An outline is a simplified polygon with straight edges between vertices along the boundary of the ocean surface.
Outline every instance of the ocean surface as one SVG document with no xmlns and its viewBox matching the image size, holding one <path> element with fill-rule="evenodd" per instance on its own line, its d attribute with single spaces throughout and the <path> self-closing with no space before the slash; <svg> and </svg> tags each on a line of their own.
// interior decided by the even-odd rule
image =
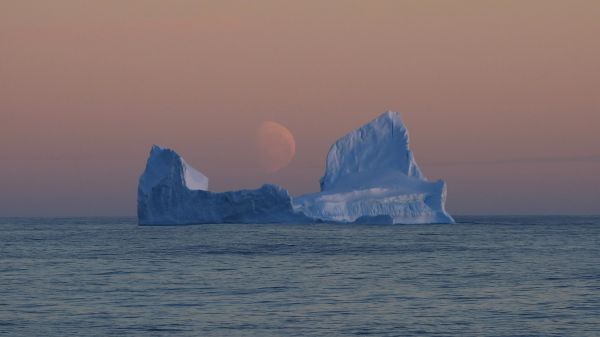
<svg viewBox="0 0 600 337">
<path fill-rule="evenodd" d="M 0 335 L 23 336 L 402 336 L 600 336 L 600 217 L 459 217 L 456 225 L 206 225 L 171 227 L 140 227 L 133 218 L 0 218 Z"/>
</svg>

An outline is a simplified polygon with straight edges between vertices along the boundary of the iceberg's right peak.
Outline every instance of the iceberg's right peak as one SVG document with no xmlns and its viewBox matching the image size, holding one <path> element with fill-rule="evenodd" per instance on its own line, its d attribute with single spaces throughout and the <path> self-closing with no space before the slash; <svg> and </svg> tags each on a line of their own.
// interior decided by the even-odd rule
<svg viewBox="0 0 600 337">
<path fill-rule="evenodd" d="M 326 222 L 363 222 L 400 224 L 425 223 L 454 223 L 453 219 L 445 210 L 446 186 L 443 181 L 429 182 L 422 174 L 409 147 L 409 139 L 408 132 L 400 117 L 400 113 L 387 111 L 370 122 L 340 138 L 331 148 L 327 156 L 325 175 L 321 179 L 321 192 L 298 197 L 294 199 L 294 210 L 301 212 L 311 218 Z"/>
<path fill-rule="evenodd" d="M 421 180 L 426 180 L 418 166 L 409 147 L 409 137 L 408 132 L 398 112 L 386 111 L 370 122 L 340 138 L 330 149 L 327 157 L 325 174 L 321 179 L 321 190 L 323 191 L 335 188 L 339 181 L 347 176 L 358 173 L 371 172 L 375 173 L 389 170 L 393 170 L 401 172 L 408 176 Z"/>
</svg>

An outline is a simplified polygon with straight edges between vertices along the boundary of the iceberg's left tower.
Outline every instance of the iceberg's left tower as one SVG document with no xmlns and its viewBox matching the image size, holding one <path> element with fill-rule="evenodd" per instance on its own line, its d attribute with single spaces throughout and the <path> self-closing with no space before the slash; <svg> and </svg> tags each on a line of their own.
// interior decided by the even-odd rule
<svg viewBox="0 0 600 337">
<path fill-rule="evenodd" d="M 216 223 L 274 223 L 301 222 L 305 221 L 305 217 L 293 212 L 291 199 L 287 190 L 275 185 L 264 185 L 258 189 L 216 193 L 208 191 L 208 178 L 190 166 L 173 150 L 154 145 L 151 150 L 146 167 L 140 178 L 138 188 L 138 222 L 142 225 L 166 225 Z"/>
</svg>

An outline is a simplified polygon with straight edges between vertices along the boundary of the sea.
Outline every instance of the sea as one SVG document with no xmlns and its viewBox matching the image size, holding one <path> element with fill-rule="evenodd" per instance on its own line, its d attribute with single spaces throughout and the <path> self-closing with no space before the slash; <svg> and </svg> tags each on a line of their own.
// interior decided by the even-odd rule
<svg viewBox="0 0 600 337">
<path fill-rule="evenodd" d="M 463 216 L 454 225 L 249 225 L 233 224 L 178 226 L 138 226 L 135 218 L 105 217 L 69 218 L 0 218 L 0 335 L 13 336 L 389 336 L 600 336 L 600 216 Z"/>
</svg>

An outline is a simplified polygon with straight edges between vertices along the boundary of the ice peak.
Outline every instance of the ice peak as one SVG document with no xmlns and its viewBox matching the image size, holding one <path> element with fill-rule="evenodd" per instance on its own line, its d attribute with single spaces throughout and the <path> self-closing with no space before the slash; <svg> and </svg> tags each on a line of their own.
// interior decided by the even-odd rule
<svg viewBox="0 0 600 337">
<path fill-rule="evenodd" d="M 140 178 L 139 189 L 146 192 L 152 189 L 153 187 L 166 180 L 176 183 L 182 184 L 190 190 L 208 190 L 208 178 L 200 172 L 191 167 L 178 153 L 170 149 L 154 144 L 151 149 L 145 170 Z"/>
<path fill-rule="evenodd" d="M 324 191 L 336 187 L 339 181 L 353 174 L 360 173 L 364 176 L 364 172 L 372 172 L 376 174 L 389 170 L 399 171 L 410 177 L 422 180 L 426 180 L 422 174 L 409 148 L 409 139 L 408 132 L 402 121 L 399 112 L 386 111 L 368 123 L 340 138 L 330 149 L 327 158 L 325 175 L 321 179 L 321 190 Z"/>
<path fill-rule="evenodd" d="M 155 144 L 153 144 L 151 148 L 151 156 L 152 154 L 152 153 L 156 153 L 160 151 L 162 151 L 168 148 L 165 148 L 159 145 Z"/>
<path fill-rule="evenodd" d="M 376 119 L 385 118 L 392 119 L 396 119 L 400 120 L 401 116 L 400 112 L 393 111 L 389 110 L 387 110 L 378 116 Z"/>
</svg>

